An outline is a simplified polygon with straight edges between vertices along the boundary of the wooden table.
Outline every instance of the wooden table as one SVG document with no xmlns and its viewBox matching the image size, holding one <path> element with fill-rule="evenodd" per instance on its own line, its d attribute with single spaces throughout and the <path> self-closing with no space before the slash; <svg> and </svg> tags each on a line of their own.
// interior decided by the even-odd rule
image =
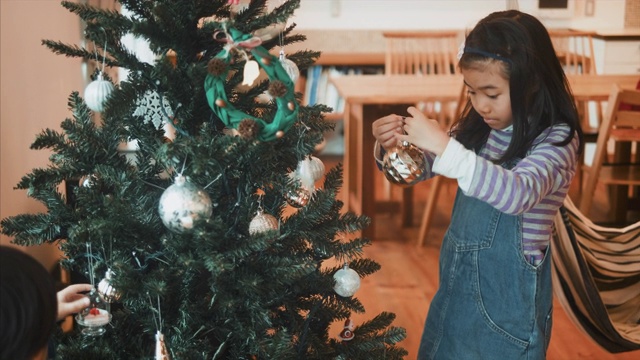
<svg viewBox="0 0 640 360">
<path fill-rule="evenodd" d="M 398 114 L 406 114 L 406 107 L 421 101 L 456 101 L 460 95 L 463 88 L 463 79 L 461 75 L 437 75 L 424 77 L 412 75 L 349 75 L 331 78 L 339 93 L 345 99 L 344 120 L 345 143 L 344 162 L 344 200 L 346 209 L 374 218 L 376 208 L 374 179 L 376 170 L 373 155 L 374 139 L 371 128 L 372 122 L 383 114 L 376 112 L 375 105 L 391 105 L 402 104 Z M 626 88 L 635 88 L 640 75 L 575 75 L 568 78 L 575 98 L 581 100 L 604 101 L 608 98 L 612 84 L 617 83 Z M 374 225 L 362 231 L 362 236 L 372 239 L 374 234 Z"/>
</svg>

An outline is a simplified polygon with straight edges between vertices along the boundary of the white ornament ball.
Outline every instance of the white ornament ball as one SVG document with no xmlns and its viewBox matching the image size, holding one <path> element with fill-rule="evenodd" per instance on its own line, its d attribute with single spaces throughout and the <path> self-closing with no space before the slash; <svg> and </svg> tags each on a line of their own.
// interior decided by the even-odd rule
<svg viewBox="0 0 640 360">
<path fill-rule="evenodd" d="M 104 109 L 104 105 L 110 96 L 114 89 L 114 85 L 110 81 L 104 80 L 103 75 L 99 74 L 96 80 L 92 81 L 85 89 L 84 95 L 84 99 L 87 106 L 92 110 L 98 112 L 102 112 Z"/>
<path fill-rule="evenodd" d="M 356 271 L 352 269 L 345 265 L 344 267 L 336 272 L 333 277 L 335 281 L 334 290 L 337 294 L 343 297 L 349 297 L 353 296 L 360 286 L 360 277 Z"/>
<path fill-rule="evenodd" d="M 174 184 L 170 186 L 165 190 L 160 199 L 158 211 L 161 218 L 165 226 L 170 230 L 176 233 L 183 233 L 191 231 L 196 221 L 202 219 L 206 219 L 210 217 L 212 213 L 212 203 L 210 198 L 204 190 L 191 182 L 185 176 L 179 175 L 175 178 Z"/>
<path fill-rule="evenodd" d="M 313 177 L 315 181 L 321 180 L 324 176 L 325 172 L 325 166 L 321 159 L 317 158 L 319 157 L 312 156 L 310 158 L 310 170 Z"/>
<path fill-rule="evenodd" d="M 269 214 L 259 211 L 257 215 L 252 219 L 249 225 L 249 233 L 252 235 L 263 233 L 269 231 L 274 231 L 279 229 L 279 223 L 277 219 L 273 216 Z"/>
</svg>

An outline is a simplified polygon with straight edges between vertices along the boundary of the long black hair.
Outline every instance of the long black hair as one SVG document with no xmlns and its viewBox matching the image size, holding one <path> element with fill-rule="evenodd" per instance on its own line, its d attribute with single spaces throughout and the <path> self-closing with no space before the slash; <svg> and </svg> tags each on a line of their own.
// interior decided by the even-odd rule
<svg viewBox="0 0 640 360">
<path fill-rule="evenodd" d="M 482 19 L 465 38 L 465 50 L 459 62 L 460 69 L 479 69 L 492 62 L 500 62 L 503 69 L 503 76 L 509 80 L 511 104 L 513 119 L 513 137 L 505 153 L 497 162 L 504 162 L 525 157 L 535 140 L 545 129 L 558 124 L 567 124 L 571 130 L 566 138 L 555 145 L 564 146 L 571 142 L 576 135 L 579 139 L 581 153 L 583 145 L 583 135 L 575 103 L 566 77 L 555 51 L 547 30 L 541 22 L 531 15 L 514 10 L 493 13 Z M 452 135 L 468 148 L 479 151 L 486 141 L 491 130 L 468 100 L 461 117 L 452 128 Z"/>
<path fill-rule="evenodd" d="M 0 245 L 0 359 L 30 359 L 45 347 L 56 325 L 57 309 L 56 289 L 53 278 L 45 268 L 31 256 L 17 249 Z"/>
</svg>

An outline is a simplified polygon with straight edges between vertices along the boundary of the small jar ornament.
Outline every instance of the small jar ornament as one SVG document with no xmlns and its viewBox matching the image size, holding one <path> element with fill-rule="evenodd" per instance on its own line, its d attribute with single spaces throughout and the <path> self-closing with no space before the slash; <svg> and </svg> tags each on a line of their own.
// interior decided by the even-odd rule
<svg viewBox="0 0 640 360">
<path fill-rule="evenodd" d="M 107 302 L 111 303 L 120 299 L 120 294 L 113 286 L 111 282 L 114 275 L 114 272 L 110 269 L 108 269 L 105 274 L 105 276 L 98 284 L 98 292 L 102 297 Z"/>
<path fill-rule="evenodd" d="M 82 327 L 82 334 L 89 336 L 100 336 L 106 332 L 105 327 L 111 320 L 110 305 L 101 297 L 96 288 L 94 288 L 86 295 L 90 300 L 90 305 L 78 313 L 75 318 L 77 323 Z"/>
<path fill-rule="evenodd" d="M 102 72 L 100 72 L 95 80 L 90 83 L 85 89 L 84 94 L 84 99 L 87 106 L 90 109 L 96 112 L 101 112 L 104 110 L 104 106 L 114 89 L 114 85 L 109 81 L 104 79 Z"/>
<path fill-rule="evenodd" d="M 345 263 L 342 269 L 338 270 L 333 276 L 335 283 L 334 287 L 334 291 L 339 295 L 343 297 L 349 297 L 353 296 L 360 286 L 360 277 L 356 271 L 352 269 Z"/>
<path fill-rule="evenodd" d="M 209 218 L 212 213 L 212 203 L 208 194 L 200 187 L 194 184 L 186 177 L 182 175 L 177 175 L 174 181 L 174 184 L 168 187 L 161 196 L 158 209 L 160 217 L 165 226 L 174 233 L 184 233 L 192 230 L 196 221 Z"/>
<path fill-rule="evenodd" d="M 385 177 L 392 183 L 405 187 L 413 185 L 424 179 L 427 171 L 427 160 L 422 150 L 406 141 L 404 141 L 392 151 L 385 153 L 382 166 Z"/>
<path fill-rule="evenodd" d="M 269 214 L 265 213 L 259 209 L 257 214 L 251 221 L 249 225 L 249 231 L 250 235 L 255 235 L 263 233 L 270 231 L 275 231 L 279 230 L 279 223 L 277 219 L 273 216 Z"/>
</svg>

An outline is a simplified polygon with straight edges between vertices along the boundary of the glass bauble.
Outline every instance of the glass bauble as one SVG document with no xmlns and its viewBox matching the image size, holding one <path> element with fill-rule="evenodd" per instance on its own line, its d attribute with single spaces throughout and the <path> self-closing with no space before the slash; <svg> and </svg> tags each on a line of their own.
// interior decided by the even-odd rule
<svg viewBox="0 0 640 360">
<path fill-rule="evenodd" d="M 119 300 L 120 294 L 113 286 L 111 282 L 113 277 L 114 273 L 111 269 L 108 269 L 105 274 L 105 276 L 98 284 L 98 292 L 102 297 L 106 301 L 110 303 Z"/>
<path fill-rule="evenodd" d="M 427 171 L 427 160 L 424 152 L 417 147 L 405 141 L 392 151 L 385 153 L 382 166 L 385 177 L 392 183 L 402 186 L 411 186 L 424 179 Z"/>
<path fill-rule="evenodd" d="M 165 190 L 160 199 L 158 211 L 161 218 L 165 226 L 170 230 L 176 233 L 184 233 L 192 230 L 196 221 L 209 218 L 212 213 L 212 203 L 210 198 L 206 192 L 200 187 L 194 184 L 184 176 L 178 175 L 175 179 L 174 184 L 170 186 Z"/>
<path fill-rule="evenodd" d="M 308 204 L 311 197 L 310 191 L 303 187 L 301 187 L 296 190 L 291 190 L 287 192 L 286 197 L 287 203 L 293 207 L 297 208 L 301 208 Z"/>
</svg>

